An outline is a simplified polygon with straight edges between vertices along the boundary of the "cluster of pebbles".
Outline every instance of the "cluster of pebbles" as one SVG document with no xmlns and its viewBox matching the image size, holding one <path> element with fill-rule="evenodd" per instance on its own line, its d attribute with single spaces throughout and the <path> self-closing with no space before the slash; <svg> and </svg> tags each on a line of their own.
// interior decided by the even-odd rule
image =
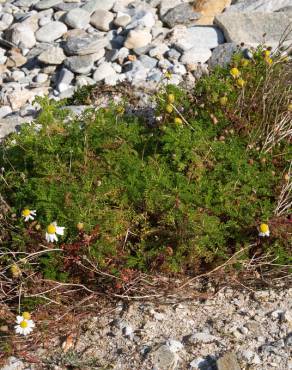
<svg viewBox="0 0 292 370">
<path fill-rule="evenodd" d="M 191 4 L 185 0 L 7 0 L 0 0 L 0 138 L 15 128 L 19 123 L 32 119 L 37 109 L 31 104 L 36 96 L 48 95 L 56 99 L 71 97 L 78 87 L 102 82 L 108 85 L 115 85 L 125 81 L 134 85 L 157 85 L 162 81 L 166 71 L 171 71 L 172 76 L 169 82 L 176 84 L 188 80 L 192 85 L 199 76 L 217 63 L 227 63 L 239 43 L 244 42 L 249 45 L 255 45 L 263 40 L 262 36 L 264 32 L 267 42 L 274 45 L 291 21 L 291 0 L 248 0 L 244 1 L 218 0 L 197 0 Z"/>
<path fill-rule="evenodd" d="M 292 340 L 292 289 L 270 289 L 265 291 L 237 290 L 226 288 L 213 295 L 211 290 L 200 298 L 179 302 L 175 298 L 156 301 L 122 302 L 101 308 L 98 314 L 82 320 L 75 320 L 75 324 L 68 327 L 66 340 L 60 336 L 39 344 L 35 351 L 27 349 L 27 359 L 31 354 L 37 363 L 31 364 L 12 357 L 2 370 L 40 370 L 44 369 L 67 370 L 74 368 L 85 370 L 95 369 L 136 370 L 292 370 L 291 356 Z M 36 329 L 43 324 L 36 322 Z"/>
</svg>

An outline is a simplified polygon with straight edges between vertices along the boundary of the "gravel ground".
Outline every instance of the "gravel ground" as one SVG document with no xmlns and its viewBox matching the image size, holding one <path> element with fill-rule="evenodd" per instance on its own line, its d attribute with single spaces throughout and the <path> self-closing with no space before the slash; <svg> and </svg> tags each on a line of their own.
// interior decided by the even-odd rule
<svg viewBox="0 0 292 370">
<path fill-rule="evenodd" d="M 41 360 L 36 364 L 25 363 L 18 359 L 10 357 L 6 366 L 1 370 L 31 370 L 52 369 L 56 370 L 75 369 L 158 370 L 183 370 L 187 369 L 210 370 L 270 370 L 287 370 L 292 369 L 291 351 L 292 347 L 292 289 L 279 289 L 260 291 L 243 290 L 239 291 L 229 288 L 224 288 L 216 293 L 206 294 L 200 298 L 180 302 L 168 299 L 164 301 L 117 302 L 101 310 L 97 316 L 91 315 L 72 326 L 66 339 L 57 337 L 49 344 L 39 346 L 32 354 Z"/>
</svg>

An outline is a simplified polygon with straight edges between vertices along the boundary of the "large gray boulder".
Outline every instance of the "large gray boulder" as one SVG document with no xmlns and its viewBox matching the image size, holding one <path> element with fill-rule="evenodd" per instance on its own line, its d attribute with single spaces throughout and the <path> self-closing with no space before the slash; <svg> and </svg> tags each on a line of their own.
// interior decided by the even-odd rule
<svg viewBox="0 0 292 370">
<path fill-rule="evenodd" d="M 284 33 L 288 28 L 290 24 L 289 18 L 283 13 L 246 12 L 248 13 L 234 12 L 226 12 L 215 17 L 215 24 L 219 26 L 223 31 L 227 42 L 231 42 L 239 44 L 242 43 L 254 46 L 264 42 L 270 46 L 276 46 Z M 292 33 L 289 38 L 291 43 Z"/>
</svg>

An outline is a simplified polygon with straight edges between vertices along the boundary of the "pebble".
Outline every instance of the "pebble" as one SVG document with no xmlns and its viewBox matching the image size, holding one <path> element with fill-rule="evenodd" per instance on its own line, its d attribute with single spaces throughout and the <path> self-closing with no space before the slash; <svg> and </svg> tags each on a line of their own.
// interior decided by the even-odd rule
<svg viewBox="0 0 292 370">
<path fill-rule="evenodd" d="M 35 35 L 37 40 L 41 42 L 47 42 L 49 43 L 54 41 L 58 39 L 64 35 L 67 31 L 67 28 L 65 24 L 56 20 L 45 25 L 38 30 Z"/>
<path fill-rule="evenodd" d="M 61 93 L 65 91 L 70 88 L 70 85 L 74 78 L 74 74 L 69 70 L 63 67 L 59 73 L 57 82 L 56 87 L 57 85 L 57 90 Z"/>
<path fill-rule="evenodd" d="M 131 21 L 131 16 L 127 14 L 120 12 L 118 12 L 116 18 L 114 20 L 114 24 L 119 27 L 126 27 Z"/>
<path fill-rule="evenodd" d="M 111 24 L 114 18 L 114 14 L 109 11 L 105 10 L 96 10 L 92 15 L 90 19 L 90 23 L 99 30 L 104 31 L 109 31 L 111 26 Z"/>
<path fill-rule="evenodd" d="M 72 28 L 81 29 L 86 28 L 90 21 L 90 14 L 85 10 L 81 8 L 76 8 L 69 11 L 64 18 L 64 21 L 67 25 L 68 26 Z"/>
<path fill-rule="evenodd" d="M 48 79 L 48 75 L 44 73 L 39 73 L 34 79 L 36 83 L 41 84 L 45 83 Z"/>
<path fill-rule="evenodd" d="M 66 59 L 64 65 L 70 70 L 75 73 L 82 74 L 87 74 L 92 70 L 94 62 L 94 57 L 93 59 L 91 55 L 81 55 L 77 56 L 73 56 Z"/>
<path fill-rule="evenodd" d="M 151 34 L 149 31 L 145 30 L 131 30 L 128 35 L 125 43 L 124 46 L 129 49 L 141 48 L 147 45 L 151 42 L 152 38 Z"/>
<path fill-rule="evenodd" d="M 89 0 L 83 5 L 83 9 L 90 13 L 91 15 L 94 11 L 99 10 L 111 10 L 116 0 Z"/>
<path fill-rule="evenodd" d="M 9 31 L 11 35 L 10 37 L 10 41 L 16 45 L 22 48 L 26 48 L 30 49 L 36 44 L 36 40 L 34 32 L 29 26 L 21 23 L 17 23 L 12 26 L 12 27 L 10 31 Z"/>
<path fill-rule="evenodd" d="M 58 65 L 62 64 L 65 59 L 66 59 L 66 55 L 64 54 L 63 49 L 57 46 L 52 46 L 38 55 L 38 60 L 43 63 L 51 65 Z"/>
<path fill-rule="evenodd" d="M 210 49 L 206 48 L 199 48 L 195 47 L 183 52 L 181 59 L 179 60 L 184 64 L 204 63 L 208 61 L 212 55 L 212 53 Z"/>
<path fill-rule="evenodd" d="M 165 23 L 171 28 L 178 24 L 189 25 L 196 23 L 196 21 L 201 17 L 200 13 L 194 11 L 194 7 L 192 3 L 182 3 L 170 9 L 163 15 L 162 19 L 164 23 Z"/>
<path fill-rule="evenodd" d="M 64 44 L 64 48 L 65 52 L 69 55 L 84 55 L 91 54 L 96 52 L 100 49 L 103 49 L 108 43 L 108 39 L 105 37 L 96 35 L 92 36 L 86 34 L 76 37 L 70 37 Z"/>
<path fill-rule="evenodd" d="M 112 63 L 105 62 L 98 66 L 93 75 L 93 78 L 96 82 L 104 80 L 107 77 L 111 75 L 115 75 L 116 73 L 111 64 Z"/>
<path fill-rule="evenodd" d="M 39 0 L 41 1 L 37 1 L 35 7 L 38 11 L 39 10 L 49 9 L 53 7 L 59 3 L 60 3 L 60 0 Z"/>
</svg>

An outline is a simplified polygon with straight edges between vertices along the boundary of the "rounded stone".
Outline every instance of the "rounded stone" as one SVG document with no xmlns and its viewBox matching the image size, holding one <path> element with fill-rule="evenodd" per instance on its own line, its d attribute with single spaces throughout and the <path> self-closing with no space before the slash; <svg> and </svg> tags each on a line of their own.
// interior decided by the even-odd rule
<svg viewBox="0 0 292 370">
<path fill-rule="evenodd" d="M 63 36 L 67 31 L 67 26 L 63 23 L 58 21 L 54 21 L 47 24 L 40 28 L 36 33 L 36 37 L 37 41 L 44 42 L 51 42 L 56 40 Z"/>
<path fill-rule="evenodd" d="M 16 23 L 13 27 L 10 32 L 11 37 L 10 38 L 11 42 L 12 42 L 16 45 L 24 48 L 31 49 L 36 43 L 36 39 L 33 30 L 27 25 L 25 25 L 21 23 Z"/>
<path fill-rule="evenodd" d="M 85 10 L 80 8 L 76 8 L 71 10 L 65 15 L 64 21 L 68 26 L 72 28 L 81 29 L 86 28 L 90 21 L 90 14 Z"/>
<path fill-rule="evenodd" d="M 51 65 L 58 65 L 62 63 L 65 59 L 66 57 L 64 53 L 62 48 L 54 46 L 44 51 L 38 56 L 38 60 L 42 62 L 43 63 Z"/>
<path fill-rule="evenodd" d="M 110 26 L 113 20 L 114 16 L 110 11 L 102 10 L 96 10 L 92 15 L 90 19 L 90 24 L 102 31 L 108 31 L 110 30 Z"/>
<path fill-rule="evenodd" d="M 126 40 L 124 46 L 129 49 L 141 48 L 146 46 L 151 42 L 152 38 L 152 37 L 149 31 L 143 30 L 131 30 L 128 35 Z"/>
</svg>

